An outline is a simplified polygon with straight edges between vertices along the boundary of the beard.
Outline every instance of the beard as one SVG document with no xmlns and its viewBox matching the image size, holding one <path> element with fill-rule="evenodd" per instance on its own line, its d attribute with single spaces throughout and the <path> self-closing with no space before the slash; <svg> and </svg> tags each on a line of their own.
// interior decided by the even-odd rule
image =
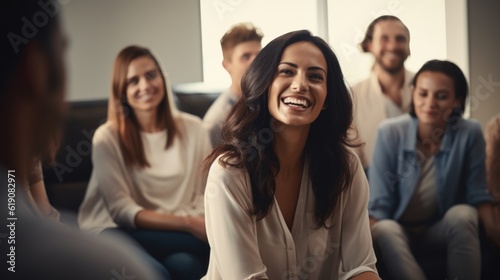
<svg viewBox="0 0 500 280">
<path fill-rule="evenodd" d="M 380 67 L 381 69 L 390 74 L 395 74 L 403 70 L 404 68 L 404 63 L 406 60 L 407 56 L 405 56 L 401 53 L 397 53 L 400 58 L 401 59 L 397 62 L 393 63 L 386 63 L 383 58 L 379 57 L 376 57 L 376 62 Z"/>
</svg>

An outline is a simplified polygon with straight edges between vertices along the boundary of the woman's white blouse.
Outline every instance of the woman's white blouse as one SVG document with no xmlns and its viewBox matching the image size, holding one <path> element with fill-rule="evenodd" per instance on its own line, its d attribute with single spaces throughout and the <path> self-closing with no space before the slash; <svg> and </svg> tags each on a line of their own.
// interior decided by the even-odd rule
<svg viewBox="0 0 500 280">
<path fill-rule="evenodd" d="M 292 229 L 290 233 L 275 199 L 275 201 L 269 214 L 262 220 L 255 222 L 255 217 L 248 214 L 253 205 L 249 179 L 244 170 L 221 166 L 218 159 L 212 164 L 209 174 L 205 194 L 205 213 L 207 234 L 211 249 L 210 262 L 207 274 L 203 279 L 210 280 L 225 279 L 229 280 L 240 279 L 348 279 L 360 273 L 369 271 L 376 272 L 376 258 L 373 251 L 367 209 L 369 190 L 367 180 L 358 158 L 351 164 L 356 169 L 351 186 L 340 197 L 329 229 L 322 228 L 316 229 L 313 218 L 314 198 L 308 174 L 307 163 L 304 170 Z"/>
</svg>

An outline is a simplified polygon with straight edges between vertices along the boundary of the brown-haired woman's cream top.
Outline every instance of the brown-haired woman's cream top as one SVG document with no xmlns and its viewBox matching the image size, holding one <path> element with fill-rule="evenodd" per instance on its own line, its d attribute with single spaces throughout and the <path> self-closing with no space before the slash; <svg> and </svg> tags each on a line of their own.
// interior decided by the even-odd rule
<svg viewBox="0 0 500 280">
<path fill-rule="evenodd" d="M 175 117 L 183 137 L 177 137 L 170 148 L 164 150 L 167 136 L 166 131 L 154 133 L 142 133 L 142 139 L 146 157 L 151 166 L 145 168 L 129 167 L 124 164 L 116 129 L 111 123 L 105 123 L 97 129 L 93 138 L 93 145 L 92 156 L 93 170 L 86 194 L 78 215 L 78 221 L 81 228 L 97 233 L 107 228 L 121 227 L 128 228 L 135 228 L 135 217 L 138 212 L 145 209 L 182 216 L 202 216 L 204 211 L 203 202 L 203 187 L 200 169 L 201 163 L 211 150 L 210 139 L 199 118 L 185 113 L 180 113 Z"/>
</svg>

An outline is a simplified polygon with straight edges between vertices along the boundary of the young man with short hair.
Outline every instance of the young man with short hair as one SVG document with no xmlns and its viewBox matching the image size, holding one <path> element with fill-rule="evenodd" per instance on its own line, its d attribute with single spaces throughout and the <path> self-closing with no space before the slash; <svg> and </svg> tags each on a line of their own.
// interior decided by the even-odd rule
<svg viewBox="0 0 500 280">
<path fill-rule="evenodd" d="M 237 102 L 242 95 L 240 83 L 243 75 L 247 68 L 261 50 L 261 43 L 263 35 L 261 31 L 250 23 L 240 23 L 231 27 L 220 40 L 223 54 L 223 60 L 222 64 L 231 77 L 231 85 L 227 90 L 221 93 L 211 106 L 205 115 L 203 120 L 204 124 L 209 131 L 212 144 L 214 147 L 222 144 L 221 131 L 223 122 L 233 105 Z"/>
</svg>

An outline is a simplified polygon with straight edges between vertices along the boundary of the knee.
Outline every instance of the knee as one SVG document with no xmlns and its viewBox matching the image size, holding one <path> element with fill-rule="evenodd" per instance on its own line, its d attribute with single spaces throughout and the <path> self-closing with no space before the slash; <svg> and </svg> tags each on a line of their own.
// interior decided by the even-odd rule
<svg viewBox="0 0 500 280">
<path fill-rule="evenodd" d="M 384 219 L 377 222 L 373 225 L 372 230 L 372 237 L 375 243 L 377 243 L 387 239 L 389 240 L 393 240 L 395 238 L 399 236 L 404 236 L 404 230 L 400 224 L 393 220 L 388 219 Z"/>
<path fill-rule="evenodd" d="M 200 266 L 200 262 L 199 262 L 198 258 L 191 254 L 181 252 L 183 253 L 176 253 L 169 256 L 164 260 L 166 267 L 175 267 L 181 270 L 191 270 Z"/>
<path fill-rule="evenodd" d="M 478 224 L 478 215 L 477 210 L 473 207 L 469 205 L 461 204 L 462 205 L 457 205 L 450 208 L 447 212 L 444 217 L 445 222 L 449 225 L 449 229 L 453 232 L 464 232 L 468 230 L 477 230 Z"/>
</svg>

